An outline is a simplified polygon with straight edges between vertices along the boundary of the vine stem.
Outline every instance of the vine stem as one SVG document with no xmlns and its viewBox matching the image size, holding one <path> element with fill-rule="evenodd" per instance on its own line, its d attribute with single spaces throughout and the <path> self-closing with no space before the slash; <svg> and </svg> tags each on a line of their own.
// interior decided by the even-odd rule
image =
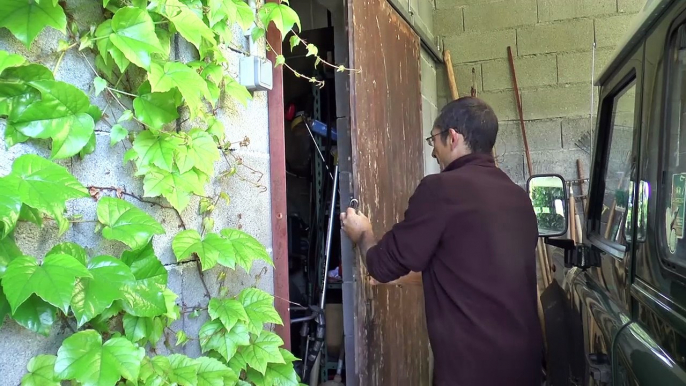
<svg viewBox="0 0 686 386">
<path fill-rule="evenodd" d="M 118 97 L 112 90 L 114 90 L 134 97 L 138 97 L 137 95 L 125 93 L 125 92 L 107 87 L 106 88 L 107 92 L 111 95 L 120 106 L 124 110 L 131 110 L 122 103 Z M 99 76 L 96 69 L 92 65 L 86 56 L 81 51 L 80 53 L 96 77 Z M 145 127 L 145 124 L 139 120 L 134 116 L 132 117 L 136 122 Z M 121 76 L 120 78 L 119 80 L 121 80 Z"/>
<path fill-rule="evenodd" d="M 337 70 L 341 68 L 340 64 L 339 66 L 338 66 L 327 61 L 323 59 L 318 55 L 315 55 L 319 60 L 322 63 L 328 66 Z M 293 30 L 290 31 L 298 38 L 300 44 L 307 46 L 307 41 L 303 39 Z M 354 69 L 343 66 L 344 69 L 349 72 L 361 73 L 362 71 L 359 69 Z"/>
<path fill-rule="evenodd" d="M 67 51 L 77 45 L 77 43 L 75 43 L 65 48 L 67 49 L 63 50 L 58 59 L 52 72 L 54 73 L 52 74 L 56 74 L 58 69 L 59 68 L 64 57 Z"/>
<path fill-rule="evenodd" d="M 110 91 L 112 91 L 121 94 L 136 98 L 138 98 L 138 95 L 137 95 L 120 90 L 114 88 L 108 87 L 106 88 Z"/>
</svg>

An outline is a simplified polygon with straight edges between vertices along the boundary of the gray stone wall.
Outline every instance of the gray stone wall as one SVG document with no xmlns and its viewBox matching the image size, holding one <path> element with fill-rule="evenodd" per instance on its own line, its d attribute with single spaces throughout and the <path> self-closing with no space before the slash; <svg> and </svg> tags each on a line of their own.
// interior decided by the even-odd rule
<svg viewBox="0 0 686 386">
<path fill-rule="evenodd" d="M 220 204 L 214 213 L 215 231 L 225 228 L 239 228 L 255 237 L 266 246 L 271 255 L 272 246 L 267 97 L 266 92 L 257 92 L 246 107 L 231 99 L 225 98 L 219 102 L 218 116 L 226 128 L 226 139 L 237 142 L 249 137 L 249 145 L 245 147 L 236 145 L 235 157 L 242 159 L 244 166 L 237 165 L 238 177 L 213 181 L 207 187 L 208 194 L 228 193 L 231 198 L 230 205 Z M 96 124 L 97 150 L 82 160 L 77 157 L 56 162 L 68 169 L 84 186 L 119 187 L 139 196 L 143 195 L 142 179 L 133 177 L 132 166 L 123 163 L 124 146 L 120 143 L 113 147 L 109 145 L 109 126 L 100 121 Z M 50 336 L 44 337 L 24 329 L 8 318 L 0 329 L 0 386 L 18 386 L 30 357 L 44 353 L 55 354 L 62 341 L 67 335 L 57 322 Z M 195 263 L 177 263 L 171 248 L 171 240 L 179 230 L 179 221 L 172 211 L 124 197 L 128 201 L 149 213 L 165 227 L 166 235 L 154 237 L 154 247 L 156 254 L 169 271 L 169 287 L 179 295 L 176 303 L 192 306 L 207 302 Z M 94 232 L 95 223 L 90 222 L 74 223 L 66 234 L 58 238 L 55 224 L 47 221 L 42 229 L 28 223 L 20 223 L 16 232 L 17 242 L 23 253 L 40 258 L 58 242 L 73 241 L 85 246 L 90 256 L 105 254 L 119 257 L 123 249 L 123 244 L 106 240 Z M 55 75 L 55 79 L 71 83 L 88 94 L 92 103 L 107 111 L 110 117 L 119 117 L 122 109 L 115 103 L 108 103 L 103 94 L 95 98 L 92 85 L 94 75 L 87 61 L 94 62 L 94 56 L 87 50 L 83 51 L 85 58 L 74 48 L 65 54 Z M 205 272 L 204 276 L 211 293 L 216 296 L 219 286 L 229 287 L 229 294 L 236 294 L 243 288 L 255 285 L 269 293 L 273 293 L 273 269 L 262 262 L 256 262 L 251 272 L 226 270 L 226 278 L 219 280 L 219 268 Z M 53 69 L 59 58 L 58 41 L 66 38 L 61 33 L 49 28 L 43 31 L 28 51 L 5 29 L 0 29 L 0 49 L 25 56 L 29 60 Z M 0 138 L 0 175 L 5 175 L 10 171 L 12 163 L 19 155 L 30 153 L 50 157 L 45 141 L 31 141 L 7 149 Z M 79 15 L 79 22 L 85 25 L 99 23 L 102 14 L 101 3 L 85 0 L 67 1 L 68 10 Z M 82 215 L 84 221 L 96 219 L 96 202 L 89 198 L 70 201 L 68 205 L 68 215 Z M 194 198 L 181 215 L 189 229 L 199 229 L 201 218 L 197 215 L 198 199 Z M 185 316 L 175 324 L 173 330 L 182 327 L 190 337 L 195 337 L 206 317 L 191 319 Z M 227 51 L 223 54 L 230 60 L 228 71 L 234 78 L 238 77 L 238 54 Z M 199 355 L 199 345 L 196 338 L 181 350 L 189 356 Z M 187 46 L 174 47 L 186 61 L 194 56 Z M 218 174 L 231 168 L 222 160 L 215 165 Z M 242 46 L 241 34 L 236 32 L 235 45 Z M 259 45 L 259 55 L 265 55 L 264 42 Z M 0 119 L 0 133 L 4 133 L 5 123 Z M 237 164 L 237 159 L 229 158 L 232 163 Z M 166 204 L 164 200 L 149 199 Z M 123 102 L 130 107 L 130 101 Z M 133 125 L 128 129 L 137 130 Z"/>
<path fill-rule="evenodd" d="M 506 171 L 515 182 L 522 184 L 528 179 L 521 131 L 507 55 L 507 46 L 512 47 L 533 165 L 534 173 L 560 173 L 566 178 L 577 178 L 576 159 L 582 159 L 587 174 L 589 155 L 574 144 L 593 127 L 591 113 L 597 114 L 597 91 L 595 95 L 595 106 L 591 106 L 591 79 L 593 58 L 593 43 L 596 42 L 595 63 L 595 76 L 599 74 L 645 0 L 437 0 L 434 25 L 436 35 L 442 38 L 446 49 L 451 50 L 460 95 L 467 94 L 472 86 L 472 68 L 476 73 L 476 86 L 480 96 L 495 109 L 500 121 L 500 133 L 496 148 L 501 168 Z M 447 103 L 449 92 L 445 72 L 439 68 L 438 78 L 439 92 L 439 108 Z"/>
</svg>

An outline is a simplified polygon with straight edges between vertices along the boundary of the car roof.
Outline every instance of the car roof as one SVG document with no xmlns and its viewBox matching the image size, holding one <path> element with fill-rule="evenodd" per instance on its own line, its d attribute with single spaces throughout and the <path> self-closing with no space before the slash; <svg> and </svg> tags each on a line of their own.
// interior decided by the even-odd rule
<svg viewBox="0 0 686 386">
<path fill-rule="evenodd" d="M 669 6 L 680 0 L 648 0 L 641 11 L 637 14 L 627 32 L 610 59 L 609 63 L 602 71 L 596 83 L 598 85 L 603 84 L 615 69 L 623 64 L 623 60 L 634 50 L 636 45 L 646 37 L 647 33 Z"/>
</svg>

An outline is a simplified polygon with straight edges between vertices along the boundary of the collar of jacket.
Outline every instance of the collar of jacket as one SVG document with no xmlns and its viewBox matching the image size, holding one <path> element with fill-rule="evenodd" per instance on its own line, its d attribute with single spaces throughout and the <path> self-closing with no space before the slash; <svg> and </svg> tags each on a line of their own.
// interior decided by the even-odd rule
<svg viewBox="0 0 686 386">
<path fill-rule="evenodd" d="M 483 153 L 472 153 L 461 157 L 457 159 L 448 165 L 442 172 L 446 172 L 457 169 L 467 165 L 495 166 L 494 160 L 491 154 Z"/>
</svg>

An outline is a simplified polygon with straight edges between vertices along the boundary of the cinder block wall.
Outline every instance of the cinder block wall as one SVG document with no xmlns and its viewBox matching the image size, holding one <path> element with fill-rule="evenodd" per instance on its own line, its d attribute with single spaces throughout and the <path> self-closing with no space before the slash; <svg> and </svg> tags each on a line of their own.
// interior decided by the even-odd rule
<svg viewBox="0 0 686 386">
<path fill-rule="evenodd" d="M 645 4 L 645 0 L 437 0 L 434 21 L 435 34 L 443 38 L 445 46 L 451 53 L 460 95 L 468 95 L 474 83 L 480 96 L 495 109 L 501 123 L 496 149 L 501 168 L 516 182 L 523 185 L 528 177 L 523 144 L 511 74 L 507 57 L 507 46 L 512 48 L 522 103 L 534 173 L 560 173 L 566 178 L 577 178 L 576 159 L 582 159 L 587 174 L 589 154 L 574 144 L 591 128 L 591 111 L 595 119 L 597 101 L 591 108 L 593 47 L 595 41 L 595 75 L 596 79 L 607 62 L 635 16 Z M 442 66 L 437 73 L 438 82 L 439 108 L 445 105 L 450 98 L 446 72 Z M 473 83 L 473 68 L 476 79 Z"/>
</svg>

